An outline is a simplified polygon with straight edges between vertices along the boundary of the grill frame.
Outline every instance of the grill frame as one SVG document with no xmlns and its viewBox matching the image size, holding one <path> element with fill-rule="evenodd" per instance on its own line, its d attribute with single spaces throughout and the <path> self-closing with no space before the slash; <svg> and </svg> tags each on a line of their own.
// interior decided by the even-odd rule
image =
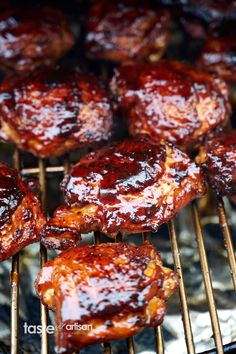
<svg viewBox="0 0 236 354">
<path fill-rule="evenodd" d="M 206 254 L 206 250 L 199 212 L 197 203 L 194 201 L 191 206 L 195 230 L 195 235 L 197 243 L 205 289 L 206 296 L 208 304 L 212 330 L 216 349 L 212 349 L 206 352 L 213 353 L 223 354 L 226 350 L 235 349 L 236 342 L 223 346 L 222 339 L 212 283 L 210 271 Z M 175 270 L 179 273 L 180 277 L 179 296 L 186 343 L 186 350 L 188 354 L 196 354 L 187 298 L 180 253 L 174 218 L 168 224 L 168 228 Z M 40 184 L 41 200 L 42 206 L 46 213 L 47 195 L 46 189 L 47 185 L 47 174 L 51 173 L 54 174 L 68 171 L 69 165 L 69 154 L 63 158 L 63 165 L 51 167 L 46 165 L 46 159 L 38 158 L 38 167 L 34 168 L 21 168 L 22 163 L 19 149 L 15 148 L 14 155 L 14 167 L 23 175 L 29 177 L 38 176 Z M 19 354 L 19 290 L 20 274 L 19 269 L 20 257 L 19 253 L 12 257 L 11 284 L 11 354 Z M 224 202 L 222 198 L 218 198 L 216 207 L 223 238 L 225 246 L 234 289 L 236 292 L 236 263 L 231 235 L 224 206 Z M 48 335 L 46 331 L 46 327 L 48 323 L 48 309 L 40 302 L 42 332 L 41 343 L 41 354 L 49 354 L 49 346 Z M 164 343 L 162 334 L 161 325 L 154 329 L 156 341 L 156 353 L 160 354 L 164 354 Z M 40 266 L 42 267 L 47 260 L 47 250 L 41 243 L 40 248 Z M 135 354 L 135 346 L 133 336 L 127 339 L 127 352 L 130 354 Z M 103 350 L 105 354 L 112 354 L 110 343 L 103 343 Z M 94 232 L 94 243 L 100 243 L 100 236 L 99 232 Z M 143 236 L 143 242 L 149 242 L 148 238 L 149 234 L 145 233 Z M 122 240 L 122 235 L 118 235 L 116 239 L 117 243 Z"/>
</svg>

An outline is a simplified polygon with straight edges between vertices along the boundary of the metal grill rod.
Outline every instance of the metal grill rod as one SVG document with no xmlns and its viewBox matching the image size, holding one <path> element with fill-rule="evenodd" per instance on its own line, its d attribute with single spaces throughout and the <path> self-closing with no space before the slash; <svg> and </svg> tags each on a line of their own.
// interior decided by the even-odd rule
<svg viewBox="0 0 236 354">
<path fill-rule="evenodd" d="M 45 170 L 45 173 L 60 173 L 65 171 L 65 167 L 63 166 L 47 166 L 49 167 L 44 166 Z M 24 175 L 40 175 L 40 167 L 36 167 L 34 168 L 24 168 L 21 170 L 21 174 Z"/>
<path fill-rule="evenodd" d="M 41 317 L 42 332 L 41 343 L 41 354 L 47 354 L 49 346 L 47 329 L 48 321 L 48 311 L 47 307 L 40 303 Z M 39 177 L 41 196 L 41 202 L 43 210 L 46 212 L 47 203 L 46 194 L 46 181 L 45 166 L 45 162 L 43 159 L 39 159 L 38 163 L 39 169 Z M 47 259 L 47 251 L 45 247 L 41 244 L 40 245 L 40 266 L 42 269 L 42 266 L 46 263 Z"/>
<path fill-rule="evenodd" d="M 161 326 L 159 326 L 154 329 L 155 333 L 156 343 L 156 350 L 158 354 L 164 354 L 164 342 L 162 332 Z"/>
<path fill-rule="evenodd" d="M 181 305 L 182 312 L 182 316 L 184 328 L 186 344 L 188 353 L 190 354 L 194 354 L 195 352 L 195 348 L 193 338 L 192 328 L 187 301 L 186 293 L 185 289 L 184 282 L 182 267 L 180 256 L 180 253 L 177 241 L 176 232 L 174 221 L 175 220 L 171 220 L 168 225 L 168 227 L 174 261 L 175 267 L 180 277 L 179 290 L 179 294 Z"/>
<path fill-rule="evenodd" d="M 104 354 L 111 354 L 111 346 L 109 342 L 105 342 L 104 344 L 103 342 Z M 94 244 L 97 245 L 101 243 L 101 237 L 100 232 L 94 232 Z"/>
<path fill-rule="evenodd" d="M 227 252 L 229 265 L 230 267 L 231 273 L 234 289 L 236 292 L 236 262 L 235 257 L 232 240 L 230 230 L 229 228 L 225 210 L 224 205 L 223 199 L 222 198 L 218 198 L 217 203 L 217 210 L 220 224 L 224 238 L 225 246 Z"/>
<path fill-rule="evenodd" d="M 218 354 L 223 354 L 224 352 L 223 348 L 222 339 L 219 323 L 219 321 L 214 298 L 211 278 L 210 271 L 208 264 L 203 236 L 198 209 L 196 202 L 192 202 L 192 212 L 194 221 L 196 236 L 197 241 L 198 245 L 200 260 L 205 288 L 208 302 L 210 315 L 216 348 Z"/>
<path fill-rule="evenodd" d="M 157 326 L 154 330 L 155 335 L 156 347 L 156 352 L 159 354 L 164 354 L 164 342 L 162 332 L 161 326 Z M 142 234 L 143 242 L 144 243 L 150 243 L 149 237 L 150 233 L 147 232 Z"/>
<path fill-rule="evenodd" d="M 12 257 L 11 283 L 11 354 L 17 354 L 19 351 L 19 253 Z M 14 157 L 14 166 L 19 172 L 20 168 L 20 153 L 18 149 L 15 149 L 13 159 Z"/>
</svg>

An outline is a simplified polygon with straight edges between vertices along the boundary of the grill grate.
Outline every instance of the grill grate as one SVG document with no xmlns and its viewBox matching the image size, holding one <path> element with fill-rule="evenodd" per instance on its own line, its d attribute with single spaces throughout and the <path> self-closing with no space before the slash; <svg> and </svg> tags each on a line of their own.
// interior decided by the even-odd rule
<svg viewBox="0 0 236 354">
<path fill-rule="evenodd" d="M 191 203 L 196 238 L 205 288 L 214 339 L 217 353 L 222 354 L 224 351 L 215 301 L 214 296 L 211 277 L 206 254 L 206 250 L 199 212 L 196 202 Z M 177 237 L 175 223 L 172 219 L 168 225 L 169 234 L 175 268 L 178 272 L 180 276 L 179 294 L 186 344 L 186 351 L 190 354 L 195 354 L 195 349 L 191 323 L 181 262 L 181 257 Z M 11 354 L 15 354 L 19 353 L 19 279 L 19 253 L 12 258 L 11 287 Z M 44 159 L 38 159 L 38 168 L 24 168 L 20 170 L 21 164 L 20 151 L 15 149 L 14 158 L 14 165 L 21 173 L 29 177 L 35 175 L 39 177 L 41 192 L 41 200 L 43 208 L 46 210 L 46 196 L 47 198 L 46 186 L 47 174 L 54 174 L 68 171 L 69 165 L 69 156 L 65 156 L 63 166 L 47 167 Z M 234 287 L 236 291 L 236 265 L 232 241 L 223 201 L 220 197 L 217 202 L 217 210 L 220 224 L 228 257 L 228 261 Z M 46 326 L 48 322 L 48 311 L 46 307 L 41 304 L 41 323 L 43 327 L 42 337 L 41 354 L 48 354 L 48 336 L 46 332 Z M 161 327 L 155 328 L 156 348 L 156 352 L 159 354 L 164 354 L 164 345 Z M 133 337 L 127 339 L 127 350 L 129 354 L 135 354 L 135 345 Z M 47 261 L 47 250 L 41 244 L 40 251 L 41 266 Z M 111 354 L 111 347 L 109 343 L 103 343 L 104 354 Z M 100 240 L 99 233 L 94 232 L 94 242 L 99 244 Z M 143 236 L 143 242 L 149 242 L 149 234 L 145 233 Z M 122 241 L 122 235 L 118 235 L 116 242 Z"/>
</svg>

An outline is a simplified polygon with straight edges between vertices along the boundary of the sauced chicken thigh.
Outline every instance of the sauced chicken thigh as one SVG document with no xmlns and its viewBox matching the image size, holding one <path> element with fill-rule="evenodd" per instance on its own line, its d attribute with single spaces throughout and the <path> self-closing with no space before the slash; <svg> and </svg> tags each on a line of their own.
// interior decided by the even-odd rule
<svg viewBox="0 0 236 354">
<path fill-rule="evenodd" d="M 217 129 L 218 130 L 222 129 L 227 123 L 231 110 L 228 91 L 226 83 L 221 79 L 203 71 L 196 70 L 179 62 L 167 61 L 162 61 L 154 65 L 148 64 L 132 64 L 121 66 L 116 69 L 110 86 L 113 93 L 117 100 L 120 109 L 128 123 L 129 131 L 132 136 L 143 136 L 151 142 L 158 142 L 162 139 L 172 142 L 180 146 L 184 149 L 190 149 L 194 147 L 207 136 Z"/>
<path fill-rule="evenodd" d="M 17 253 L 20 249 L 31 243 L 35 242 L 39 240 L 39 232 L 46 222 L 46 219 L 41 209 L 40 203 L 33 193 L 21 179 L 16 170 L 0 162 L 0 261 L 2 261 Z"/>
<path fill-rule="evenodd" d="M 156 231 L 159 225 L 168 221 L 176 212 L 193 199 L 203 194 L 205 190 L 204 183 L 198 167 L 189 158 L 186 154 L 170 144 L 153 145 L 145 142 L 132 140 L 125 140 L 89 154 L 82 158 L 80 162 L 72 167 L 69 174 L 65 178 L 62 185 L 65 197 L 65 204 L 56 209 L 53 217 L 42 231 L 42 241 L 48 248 L 67 248 L 79 242 L 78 233 L 98 230 L 112 237 L 116 236 L 120 232 L 129 234 L 152 231 Z"/>
<path fill-rule="evenodd" d="M 116 1 L 102 0 L 93 4 L 88 14 L 86 39 L 85 44 L 85 49 L 89 57 L 105 59 L 116 62 L 121 62 L 132 59 L 137 60 L 147 60 L 153 62 L 158 61 L 163 54 L 168 44 L 169 35 L 168 31 L 170 24 L 170 20 L 168 12 L 162 9 L 153 9 L 148 5 L 148 1 L 134 1 L 130 0 L 122 1 Z"/>
<path fill-rule="evenodd" d="M 96 143 L 103 142 L 109 139 L 111 133 L 112 117 L 111 105 L 108 96 L 95 77 L 90 74 L 83 73 L 76 69 L 68 70 L 59 68 L 35 72 L 17 79 L 11 78 L 6 79 L 0 86 L 0 104 L 1 124 L 0 135 L 3 139 L 13 141 L 22 149 L 30 152 L 37 156 L 45 157 L 58 156 L 80 147 L 92 145 Z"/>
<path fill-rule="evenodd" d="M 39 67 L 50 66 L 71 49 L 74 43 L 74 38 L 66 19 L 62 12 L 55 8 L 48 6 L 36 7 L 31 9 L 23 7 L 19 7 L 8 9 L 0 13 L 0 65 L 9 69 L 20 72 L 33 70 Z"/>
<path fill-rule="evenodd" d="M 194 38 L 206 38 L 211 32 L 211 34 L 218 30 L 222 26 L 228 23 L 233 27 L 236 19 L 236 0 L 190 0 L 188 1 L 184 1 L 182 8 L 182 15 L 180 20 L 185 28 L 187 33 Z"/>
<path fill-rule="evenodd" d="M 167 300 L 172 294 L 178 285 L 178 275 L 170 269 L 163 267 L 160 257 L 152 245 L 134 246 L 122 243 L 107 243 L 94 246 L 81 246 L 70 249 L 62 253 L 53 260 L 46 263 L 40 272 L 35 284 L 37 292 L 43 303 L 56 311 L 56 340 L 59 353 L 71 353 L 90 344 L 119 339 L 136 334 L 144 327 L 154 327 L 162 323 L 167 307 Z M 87 330 L 83 330 L 83 323 L 89 325 Z"/>
<path fill-rule="evenodd" d="M 226 195 L 232 199 L 236 202 L 236 131 L 234 130 L 222 136 L 214 138 L 210 140 L 202 147 L 198 156 L 197 161 L 202 164 L 203 169 L 206 174 L 210 187 L 218 194 L 222 196 Z"/>
<path fill-rule="evenodd" d="M 214 36 L 208 37 L 199 55 L 197 64 L 199 64 L 203 68 L 211 72 L 216 73 L 225 80 L 232 82 L 236 82 L 236 31 L 233 37 L 225 36 Z"/>
</svg>

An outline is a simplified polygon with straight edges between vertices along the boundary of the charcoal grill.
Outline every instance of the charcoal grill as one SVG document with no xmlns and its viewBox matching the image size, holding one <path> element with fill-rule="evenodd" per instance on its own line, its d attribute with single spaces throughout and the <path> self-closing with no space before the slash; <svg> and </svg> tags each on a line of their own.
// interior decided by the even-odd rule
<svg viewBox="0 0 236 354">
<path fill-rule="evenodd" d="M 226 353 L 236 353 L 236 347 L 235 343 L 231 343 L 223 347 L 222 338 L 214 295 L 210 270 L 207 257 L 207 250 L 204 239 L 204 235 L 201 223 L 201 218 L 197 202 L 191 203 L 191 209 L 199 255 L 206 296 L 208 304 L 208 309 L 211 321 L 212 332 L 215 344 L 215 349 L 209 348 L 209 353 L 216 353 L 221 354 Z M 180 300 L 183 326 L 184 328 L 186 347 L 186 352 L 190 354 L 196 353 L 188 304 L 181 260 L 181 251 L 179 247 L 175 223 L 173 218 L 168 225 L 168 229 L 175 268 L 180 276 L 179 296 Z M 20 151 L 16 149 L 14 153 L 14 165 L 20 171 L 22 175 L 27 177 L 38 176 L 40 182 L 41 194 L 41 201 L 44 209 L 46 210 L 47 200 L 47 194 L 46 190 L 47 178 L 50 174 L 56 174 L 66 172 L 69 166 L 69 156 L 64 157 L 62 166 L 48 166 L 47 160 L 41 159 L 37 160 L 38 167 L 24 168 L 24 161 L 22 160 Z M 20 255 L 16 254 L 12 259 L 11 286 L 11 354 L 19 354 L 19 291 L 20 275 L 19 271 Z M 228 259 L 229 269 L 231 273 L 234 290 L 236 290 L 236 265 L 233 245 L 223 200 L 222 198 L 218 198 L 216 208 L 218 214 L 218 218 L 221 228 Z M 43 329 L 41 340 L 41 353 L 45 354 L 49 353 L 49 348 L 48 336 L 46 332 L 46 326 L 48 322 L 48 312 L 45 306 L 41 303 L 41 322 Z M 165 350 L 161 326 L 155 329 L 156 352 L 159 354 L 164 354 Z M 131 354 L 135 354 L 135 339 L 131 337 L 127 339 L 127 353 Z M 42 244 L 40 247 L 40 254 L 41 266 L 47 261 L 47 251 Z M 107 354 L 113 353 L 110 343 L 103 343 L 103 352 Z M 100 235 L 96 232 L 94 235 L 94 243 L 100 242 Z M 146 233 L 142 235 L 143 242 L 148 242 L 149 234 Z M 115 240 L 118 242 L 122 240 L 122 234 Z M 178 347 L 175 352 L 178 353 Z"/>
</svg>

